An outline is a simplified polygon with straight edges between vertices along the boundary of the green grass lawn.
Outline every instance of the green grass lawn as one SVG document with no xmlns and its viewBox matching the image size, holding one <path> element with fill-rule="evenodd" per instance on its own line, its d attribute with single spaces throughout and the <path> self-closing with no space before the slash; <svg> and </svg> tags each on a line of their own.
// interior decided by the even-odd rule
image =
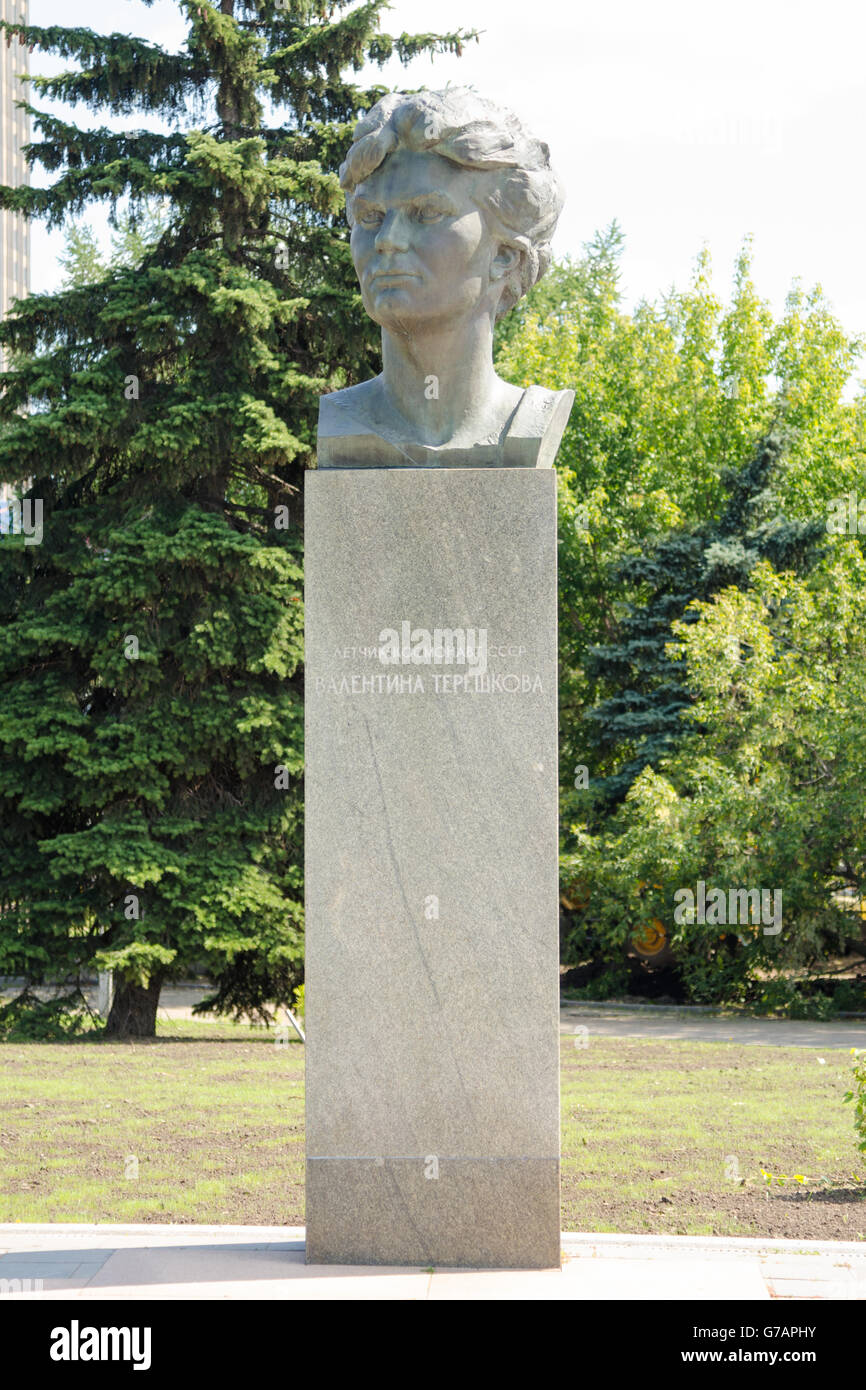
<svg viewBox="0 0 866 1390">
<path fill-rule="evenodd" d="M 275 1045 L 275 1033 L 238 1025 L 172 1021 L 161 1025 L 155 1043 L 6 1044 L 0 1050 L 0 1222 L 90 1221 L 303 1224 L 303 1045 Z M 584 1049 L 562 1038 L 563 1228 L 568 1230 L 763 1235 L 853 1240 L 866 1238 L 865 1169 L 856 1151 L 852 1108 L 841 1103 L 851 1063 L 847 1051 L 593 1037 Z M 806 1177 L 767 1191 L 760 1167 L 779 1175 Z"/>
<path fill-rule="evenodd" d="M 852 1107 L 841 1102 L 850 1081 L 850 1054 L 845 1050 L 592 1037 L 584 1050 L 563 1037 L 562 1074 L 563 1227 L 570 1230 L 756 1236 L 854 1240 L 866 1238 L 866 1169 L 857 1150 Z M 790 1180 L 768 1187 L 760 1169 Z"/>
</svg>

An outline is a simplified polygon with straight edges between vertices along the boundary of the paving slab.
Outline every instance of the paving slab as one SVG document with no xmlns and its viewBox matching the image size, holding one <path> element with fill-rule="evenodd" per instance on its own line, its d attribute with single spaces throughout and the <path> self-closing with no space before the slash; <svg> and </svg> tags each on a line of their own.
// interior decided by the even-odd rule
<svg viewBox="0 0 866 1390">
<path fill-rule="evenodd" d="M 563 1268 L 563 1283 L 568 1289 L 567 1297 L 591 1300 L 651 1300 L 662 1301 L 699 1300 L 754 1301 L 769 1300 L 770 1294 L 757 1257 L 750 1259 L 653 1258 L 575 1259 L 566 1262 Z"/>
<path fill-rule="evenodd" d="M 545 1270 L 491 1270 L 394 1268 L 305 1264 L 304 1228 L 143 1225 L 15 1225 L 0 1226 L 0 1281 L 25 1281 L 21 1293 L 2 1284 L 4 1298 L 87 1301 L 145 1299 L 416 1301 L 469 1300 L 572 1301 L 717 1299 L 731 1301 L 782 1299 L 866 1299 L 866 1243 L 703 1237 L 675 1237 L 605 1233 L 561 1233 L 562 1267 Z M 39 1279 L 42 1288 L 27 1287 Z"/>
<path fill-rule="evenodd" d="M 219 1282 L 192 1284 L 138 1285 L 102 1289 L 86 1288 L 73 1297 L 78 1302 L 142 1300 L 175 1301 L 181 1300 L 264 1301 L 424 1301 L 428 1298 L 431 1275 L 420 1272 L 383 1273 L 379 1268 L 352 1269 L 350 1273 L 342 1276 L 333 1267 L 306 1266 L 307 1270 L 322 1270 L 319 1278 L 304 1278 L 287 1283 L 285 1279 L 250 1282 Z"/>
<path fill-rule="evenodd" d="M 866 1295 L 863 1290 L 858 1291 L 855 1286 L 843 1282 L 825 1281 L 817 1282 L 810 1279 L 789 1279 L 785 1280 L 767 1279 L 770 1295 L 774 1300 L 783 1299 L 804 1299 L 816 1301 L 847 1299 L 857 1299 L 862 1301 Z"/>
</svg>

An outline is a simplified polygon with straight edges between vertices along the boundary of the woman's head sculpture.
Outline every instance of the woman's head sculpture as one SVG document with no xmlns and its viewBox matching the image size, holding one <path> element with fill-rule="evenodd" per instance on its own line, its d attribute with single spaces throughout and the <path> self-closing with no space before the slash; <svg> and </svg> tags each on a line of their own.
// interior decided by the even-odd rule
<svg viewBox="0 0 866 1390">
<path fill-rule="evenodd" d="M 550 164 L 548 146 L 528 133 L 515 115 L 463 88 L 394 94 L 382 98 L 359 123 L 340 173 L 351 231 L 351 251 L 366 313 L 382 328 L 382 373 L 373 379 L 330 392 L 320 402 L 317 466 L 327 468 L 394 467 L 550 467 L 573 401 L 573 391 L 511 384 L 497 375 L 493 359 L 495 322 L 538 282 L 551 262 L 551 241 L 564 200 L 561 185 Z"/>
<path fill-rule="evenodd" d="M 349 224 L 354 228 L 355 190 L 399 150 L 437 154 L 458 168 L 476 172 L 477 204 L 492 238 L 516 252 L 513 266 L 506 275 L 496 317 L 505 314 L 545 273 L 551 261 L 551 240 L 564 201 L 561 183 L 550 162 L 548 145 L 529 134 L 515 115 L 466 89 L 458 88 L 438 92 L 394 93 L 382 98 L 357 125 L 352 146 L 340 170 L 340 183 L 345 191 Z"/>
</svg>

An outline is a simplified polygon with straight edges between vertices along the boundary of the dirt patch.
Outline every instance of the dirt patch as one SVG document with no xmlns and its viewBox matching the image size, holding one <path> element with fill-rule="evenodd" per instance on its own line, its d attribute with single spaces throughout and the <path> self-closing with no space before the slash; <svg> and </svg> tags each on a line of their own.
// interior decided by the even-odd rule
<svg viewBox="0 0 866 1390">
<path fill-rule="evenodd" d="M 788 1239 L 866 1241 L 866 1192 L 853 1186 L 801 1191 L 791 1194 L 742 1189 L 728 1193 L 711 1193 L 682 1184 L 672 1185 L 669 1193 L 641 1201 L 605 1198 L 586 1194 L 582 1177 L 564 1173 L 562 1186 L 563 1204 L 568 1211 L 567 1229 L 583 1231 L 606 1230 L 652 1234 L 689 1234 L 761 1236 Z"/>
</svg>

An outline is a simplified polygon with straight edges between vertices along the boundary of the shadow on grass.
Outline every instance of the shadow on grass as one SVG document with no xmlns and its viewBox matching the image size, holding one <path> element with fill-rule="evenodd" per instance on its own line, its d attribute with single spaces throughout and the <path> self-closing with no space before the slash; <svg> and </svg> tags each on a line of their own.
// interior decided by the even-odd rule
<svg viewBox="0 0 866 1390">
<path fill-rule="evenodd" d="M 838 1186 L 822 1188 L 810 1191 L 798 1191 L 787 1193 L 773 1193 L 772 1201 L 792 1204 L 821 1203 L 835 1205 L 851 1205 L 866 1204 L 866 1190 L 849 1187 Z"/>
</svg>

